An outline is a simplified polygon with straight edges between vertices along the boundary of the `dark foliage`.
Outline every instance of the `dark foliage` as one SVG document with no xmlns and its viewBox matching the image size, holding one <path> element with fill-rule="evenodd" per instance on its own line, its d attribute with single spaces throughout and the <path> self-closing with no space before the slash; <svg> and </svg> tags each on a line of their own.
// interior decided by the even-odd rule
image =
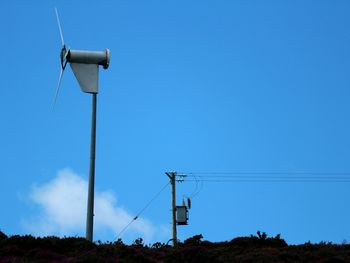
<svg viewBox="0 0 350 263">
<path fill-rule="evenodd" d="M 261 233 L 262 232 L 258 231 L 256 236 L 251 235 L 250 237 L 238 237 L 230 241 L 230 244 L 233 245 L 243 247 L 269 247 L 282 248 L 287 246 L 287 244 L 285 240 L 281 239 L 280 234 L 279 234 L 272 238 L 268 237 L 266 233 L 265 232 Z"/>
<path fill-rule="evenodd" d="M 8 238 L 6 234 L 1 231 L 0 232 L 0 241 L 4 240 Z"/>
<path fill-rule="evenodd" d="M 196 235 L 192 237 L 187 239 L 184 241 L 184 245 L 187 246 L 199 245 L 202 241 L 203 236 L 200 234 L 201 235 Z"/>
<path fill-rule="evenodd" d="M 145 245 L 141 238 L 136 239 L 132 245 L 125 245 L 120 238 L 116 242 L 103 243 L 99 241 L 95 243 L 91 243 L 82 238 L 73 237 L 63 238 L 52 237 L 38 238 L 29 235 L 23 236 L 15 236 L 7 237 L 4 233 L 0 232 L 0 262 L 142 262 L 204 262 L 209 262 L 213 263 L 222 262 L 322 262 L 350 262 L 350 245 L 346 244 L 338 245 L 330 243 L 324 242 L 317 244 L 306 243 L 302 245 L 289 245 L 278 235 L 274 237 L 270 237 L 264 232 L 258 231 L 256 236 L 244 237 L 238 237 L 226 242 L 211 242 L 203 240 L 203 235 L 196 235 L 187 239 L 176 248 L 163 243 L 157 242 L 152 245 Z"/>
</svg>

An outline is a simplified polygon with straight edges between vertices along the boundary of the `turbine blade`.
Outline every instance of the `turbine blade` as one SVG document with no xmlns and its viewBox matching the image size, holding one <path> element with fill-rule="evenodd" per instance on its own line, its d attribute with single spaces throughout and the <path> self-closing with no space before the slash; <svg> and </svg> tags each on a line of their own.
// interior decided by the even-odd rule
<svg viewBox="0 0 350 263">
<path fill-rule="evenodd" d="M 60 36 L 62 45 L 63 47 L 65 43 L 64 42 L 63 34 L 60 21 L 57 9 L 55 6 L 55 10 L 57 22 L 60 34 Z"/>
<path fill-rule="evenodd" d="M 63 74 L 64 71 L 62 67 L 60 73 L 58 83 L 55 94 L 53 101 L 52 108 L 52 110 L 54 110 L 56 102 L 59 92 L 60 87 Z"/>
</svg>

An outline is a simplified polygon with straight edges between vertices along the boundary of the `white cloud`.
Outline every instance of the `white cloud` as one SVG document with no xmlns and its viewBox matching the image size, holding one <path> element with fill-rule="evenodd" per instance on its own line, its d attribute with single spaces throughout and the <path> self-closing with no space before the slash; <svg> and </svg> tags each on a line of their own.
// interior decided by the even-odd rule
<svg viewBox="0 0 350 263">
<path fill-rule="evenodd" d="M 24 225 L 27 231 L 35 235 L 44 236 L 48 235 L 69 236 L 83 236 L 85 232 L 86 214 L 87 194 L 88 184 L 86 180 L 69 169 L 59 170 L 57 177 L 43 185 L 31 187 L 30 200 L 40 207 L 40 213 L 36 215 L 30 221 L 26 221 Z M 109 236 L 109 240 L 113 239 L 132 219 L 134 216 L 130 214 L 124 209 L 118 206 L 116 198 L 112 192 L 106 191 L 101 192 L 95 191 L 94 239 L 104 239 L 98 236 Z M 131 224 L 123 237 L 126 241 L 130 241 L 138 237 L 142 237 L 146 243 L 158 241 L 154 238 L 162 239 L 169 234 L 169 230 L 163 226 L 157 228 L 149 221 L 143 218 L 139 218 Z"/>
</svg>

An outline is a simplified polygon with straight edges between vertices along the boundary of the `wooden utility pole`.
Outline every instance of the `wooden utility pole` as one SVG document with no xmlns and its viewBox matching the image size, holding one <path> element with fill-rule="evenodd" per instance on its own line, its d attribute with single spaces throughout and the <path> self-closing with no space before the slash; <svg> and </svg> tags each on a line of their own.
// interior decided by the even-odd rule
<svg viewBox="0 0 350 263">
<path fill-rule="evenodd" d="M 172 222 L 173 246 L 176 247 L 177 247 L 178 243 L 177 242 L 177 237 L 176 218 L 176 172 L 166 172 L 166 175 L 169 177 L 172 188 Z"/>
</svg>

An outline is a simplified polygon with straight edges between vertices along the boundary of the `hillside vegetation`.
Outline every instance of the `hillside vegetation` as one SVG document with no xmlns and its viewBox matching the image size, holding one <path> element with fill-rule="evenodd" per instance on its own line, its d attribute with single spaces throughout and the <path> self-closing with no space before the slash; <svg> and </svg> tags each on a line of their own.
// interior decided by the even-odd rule
<svg viewBox="0 0 350 263">
<path fill-rule="evenodd" d="M 350 245 L 346 244 L 339 245 L 322 242 L 318 244 L 306 243 L 302 245 L 289 245 L 278 235 L 272 238 L 258 231 L 257 236 L 243 237 L 238 237 L 226 242 L 214 242 L 204 241 L 202 235 L 197 235 L 179 243 L 179 247 L 176 249 L 166 244 L 157 242 L 151 245 L 145 245 L 141 238 L 135 240 L 133 244 L 129 245 L 124 244 L 121 239 L 115 242 L 105 243 L 98 242 L 91 243 L 82 238 L 71 237 L 65 238 L 52 237 L 37 238 L 28 235 L 24 236 L 13 236 L 9 237 L 0 231 L 0 262 L 209 262 L 213 263 L 218 262 L 350 262 Z"/>
</svg>

